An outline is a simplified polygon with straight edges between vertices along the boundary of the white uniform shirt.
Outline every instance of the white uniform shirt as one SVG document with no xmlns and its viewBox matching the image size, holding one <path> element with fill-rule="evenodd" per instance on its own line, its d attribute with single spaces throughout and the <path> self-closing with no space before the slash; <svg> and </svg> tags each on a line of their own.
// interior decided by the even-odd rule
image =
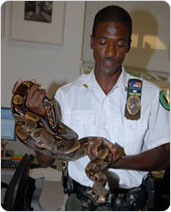
<svg viewBox="0 0 171 212">
<path fill-rule="evenodd" d="M 141 101 L 141 116 L 139 120 L 130 120 L 125 117 L 125 108 L 127 97 L 127 90 L 128 80 L 136 77 L 129 75 L 122 67 L 122 72 L 116 84 L 107 96 L 97 82 L 93 71 L 88 75 L 82 75 L 77 80 L 62 87 L 58 90 L 55 96 L 61 107 L 62 117 L 62 121 L 71 128 L 76 131 L 80 138 L 88 136 L 101 136 L 106 138 L 113 143 L 117 143 L 124 148 L 126 155 L 134 155 L 168 142 L 169 142 L 169 111 L 163 108 L 159 101 L 159 97 L 160 89 L 155 85 L 144 80 L 143 83 Z M 120 187 L 128 188 L 140 185 L 143 177 L 147 174 L 147 172 L 130 170 L 114 169 L 108 169 L 118 178 Z M 70 177 L 79 183 L 86 186 L 92 186 L 93 182 L 88 178 L 85 172 L 85 168 L 89 161 L 88 155 L 75 161 L 69 162 L 69 166 L 68 168 Z"/>
</svg>

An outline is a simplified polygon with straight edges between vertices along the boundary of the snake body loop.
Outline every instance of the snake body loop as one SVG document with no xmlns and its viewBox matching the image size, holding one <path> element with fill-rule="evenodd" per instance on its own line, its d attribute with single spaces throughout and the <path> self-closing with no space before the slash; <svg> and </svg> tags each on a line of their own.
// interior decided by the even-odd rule
<svg viewBox="0 0 171 212">
<path fill-rule="evenodd" d="M 67 126 L 61 121 L 60 108 L 58 102 L 56 106 L 46 97 L 44 98 L 43 102 L 46 113 L 46 117 L 43 117 L 29 110 L 25 105 L 27 96 L 29 90 L 33 84 L 31 81 L 23 81 L 20 85 L 15 92 L 12 97 L 12 103 L 11 101 L 12 111 L 13 115 L 16 121 L 16 125 L 15 129 L 17 138 L 23 143 L 35 150 L 41 152 L 59 160 L 67 161 L 76 160 L 86 155 L 86 150 L 87 146 L 92 144 L 95 139 L 99 139 L 99 137 L 86 137 L 79 140 L 77 133 Z M 102 172 L 112 163 L 112 154 L 107 146 L 108 140 L 104 138 L 100 138 L 103 140 L 99 153 L 98 157 L 94 160 L 89 162 L 87 166 L 85 171 L 87 175 L 90 179 L 94 181 L 94 184 L 91 196 L 96 200 L 97 203 L 103 203 L 106 201 L 107 191 L 105 187 L 107 180 L 107 176 Z"/>
</svg>

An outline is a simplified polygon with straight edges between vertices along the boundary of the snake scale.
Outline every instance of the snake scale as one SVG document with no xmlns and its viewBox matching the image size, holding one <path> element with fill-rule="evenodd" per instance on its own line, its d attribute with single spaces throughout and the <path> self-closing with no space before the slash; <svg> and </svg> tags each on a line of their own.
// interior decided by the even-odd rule
<svg viewBox="0 0 171 212">
<path fill-rule="evenodd" d="M 92 161 L 90 161 L 86 167 L 85 171 L 87 175 L 94 183 L 91 195 L 94 200 L 98 203 L 103 203 L 106 201 L 106 197 L 108 193 L 105 187 L 107 181 L 107 177 L 104 173 L 108 166 L 112 163 L 113 159 L 112 153 L 107 146 L 108 140 L 104 138 L 100 137 L 85 137 L 79 140 L 77 133 L 67 126 L 61 121 L 60 108 L 58 103 L 56 101 L 56 105 L 46 96 L 43 101 L 43 104 L 46 112 L 46 116 L 44 117 L 33 112 L 26 108 L 26 100 L 29 90 L 33 84 L 31 81 L 23 81 L 16 90 L 13 94 L 11 104 L 12 112 L 16 122 L 15 127 L 16 136 L 21 142 L 25 144 L 29 147 L 37 151 L 41 152 L 59 160 L 66 161 L 71 161 L 76 160 L 86 155 L 86 150 L 87 146 L 92 144 L 95 139 L 101 139 L 102 143 L 99 149 L 98 157 Z"/>
</svg>

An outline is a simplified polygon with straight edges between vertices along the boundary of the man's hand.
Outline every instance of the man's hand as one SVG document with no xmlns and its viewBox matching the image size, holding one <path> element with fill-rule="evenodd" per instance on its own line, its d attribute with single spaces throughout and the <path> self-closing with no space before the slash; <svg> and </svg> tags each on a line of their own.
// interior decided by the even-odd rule
<svg viewBox="0 0 171 212">
<path fill-rule="evenodd" d="M 103 142 L 103 138 L 100 137 L 96 139 L 92 142 L 90 144 L 87 149 L 87 153 L 91 161 L 92 160 L 93 160 L 98 157 L 99 153 L 100 146 L 101 146 Z M 113 155 L 112 163 L 113 163 L 119 159 L 121 158 L 121 154 L 119 153 L 117 145 L 113 144 L 110 142 L 108 142 L 107 146 L 112 153 Z"/>
<path fill-rule="evenodd" d="M 44 107 L 42 102 L 44 97 L 45 97 L 46 93 L 44 89 L 40 89 L 40 85 L 36 83 L 36 81 L 37 80 L 33 79 L 31 80 L 34 85 L 31 87 L 26 100 L 26 107 L 30 110 L 39 114 L 43 116 L 45 116 L 45 112 Z M 50 156 L 49 156 L 37 151 L 35 151 L 37 156 L 38 161 L 42 167 L 46 167 L 50 166 L 54 163 L 55 159 L 54 159 Z M 20 79 L 14 84 L 14 86 L 12 90 L 12 94 L 14 94 L 17 89 L 23 81 L 24 80 Z"/>
<path fill-rule="evenodd" d="M 91 161 L 95 159 L 96 157 L 97 159 L 98 154 L 98 150 L 102 143 L 103 139 L 103 138 L 100 137 L 90 142 L 87 149 L 87 153 Z"/>
<path fill-rule="evenodd" d="M 118 148 L 118 146 L 109 142 L 108 144 L 108 148 L 109 148 L 113 155 L 113 163 L 117 161 L 121 158 L 122 155 Z"/>
<path fill-rule="evenodd" d="M 43 104 L 43 100 L 46 95 L 46 93 L 45 89 L 40 89 L 40 85 L 36 83 L 36 80 L 34 79 L 32 79 L 32 81 L 34 84 L 30 89 L 28 93 L 28 95 L 26 101 L 26 107 L 30 110 L 40 115 L 44 116 L 46 115 L 45 110 Z M 14 84 L 13 90 L 12 88 L 12 93 L 14 93 L 22 82 L 24 81 L 20 79 Z"/>
</svg>

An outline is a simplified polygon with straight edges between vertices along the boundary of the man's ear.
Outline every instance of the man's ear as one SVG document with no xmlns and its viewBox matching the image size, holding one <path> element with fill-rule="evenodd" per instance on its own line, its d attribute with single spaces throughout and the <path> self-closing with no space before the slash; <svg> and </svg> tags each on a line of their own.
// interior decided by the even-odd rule
<svg viewBox="0 0 171 212">
<path fill-rule="evenodd" d="M 94 38 L 91 34 L 90 39 L 90 45 L 91 49 L 94 49 Z"/>
</svg>

